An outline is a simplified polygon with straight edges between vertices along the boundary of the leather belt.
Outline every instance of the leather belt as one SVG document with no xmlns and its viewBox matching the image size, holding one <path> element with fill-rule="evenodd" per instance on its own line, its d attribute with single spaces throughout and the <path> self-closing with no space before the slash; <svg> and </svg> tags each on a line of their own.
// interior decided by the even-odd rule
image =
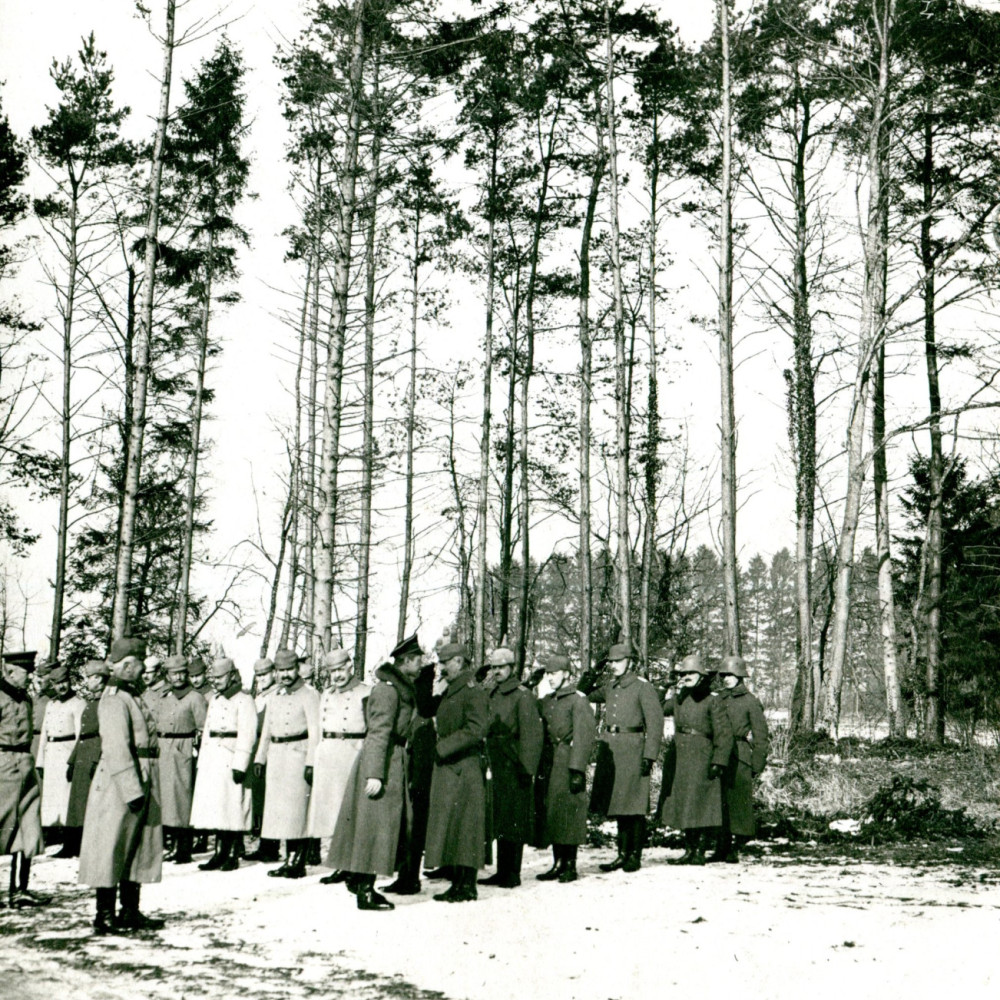
<svg viewBox="0 0 1000 1000">
<path fill-rule="evenodd" d="M 604 727 L 604 732 L 612 734 L 626 734 L 645 733 L 645 726 L 615 726 L 613 725 Z"/>
<path fill-rule="evenodd" d="M 679 734 L 692 735 L 697 735 L 711 740 L 710 734 L 692 728 L 680 726 L 682 727 L 676 727 L 675 732 Z"/>
<path fill-rule="evenodd" d="M 171 733 L 167 732 L 158 732 L 158 737 L 162 739 L 193 739 L 196 735 L 196 731 L 188 731 L 184 732 L 175 732 Z"/>
<path fill-rule="evenodd" d="M 221 731 L 216 730 L 208 732 L 209 738 L 234 738 L 238 737 L 238 731 Z"/>
<path fill-rule="evenodd" d="M 365 738 L 366 733 L 362 732 L 323 731 L 322 736 L 325 739 L 341 739 L 356 740 Z"/>
<path fill-rule="evenodd" d="M 99 731 L 92 732 L 80 733 L 79 739 L 82 740 L 90 739 L 99 737 Z"/>
<path fill-rule="evenodd" d="M 25 743 L 13 744 L 0 744 L 0 752 L 17 753 L 30 753 L 31 745 L 29 741 Z"/>
<path fill-rule="evenodd" d="M 159 756 L 159 748 L 155 747 L 142 747 L 140 748 L 136 748 L 135 753 L 136 757 L 140 759 L 157 759 Z"/>
<path fill-rule="evenodd" d="M 391 740 L 394 745 L 402 747 L 406 746 L 407 740 L 405 736 L 399 734 L 393 733 L 391 737 Z"/>
<path fill-rule="evenodd" d="M 563 745 L 572 746 L 573 740 L 573 735 L 571 732 L 569 735 L 561 739 L 553 741 L 553 746 L 558 746 Z"/>
<path fill-rule="evenodd" d="M 73 740 L 77 739 L 76 738 L 75 734 L 67 734 L 69 735 L 53 736 L 47 736 L 47 742 L 63 742 Z"/>
<path fill-rule="evenodd" d="M 301 733 L 287 736 L 271 736 L 269 741 L 273 744 L 281 744 L 300 741 L 308 739 L 308 733 Z"/>
</svg>

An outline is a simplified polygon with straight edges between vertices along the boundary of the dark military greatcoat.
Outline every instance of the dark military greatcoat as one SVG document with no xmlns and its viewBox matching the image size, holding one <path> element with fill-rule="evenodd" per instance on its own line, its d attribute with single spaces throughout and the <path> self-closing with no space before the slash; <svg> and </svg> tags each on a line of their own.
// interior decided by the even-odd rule
<svg viewBox="0 0 1000 1000">
<path fill-rule="evenodd" d="M 425 859 L 428 868 L 450 865 L 479 869 L 483 866 L 485 858 L 485 795 L 483 755 L 489 720 L 488 695 L 476 684 L 473 671 L 465 670 L 450 682 L 439 704 L 435 718 L 437 735 L 436 760 L 431 786 Z"/>
<path fill-rule="evenodd" d="M 40 788 L 30 747 L 34 734 L 34 717 L 31 697 L 26 691 L 13 687 L 0 677 L 0 855 L 21 852 L 29 858 L 41 853 L 43 846 L 40 807 Z"/>
<path fill-rule="evenodd" d="M 670 794 L 663 804 L 661 818 L 666 825 L 679 830 L 722 826 L 722 800 L 721 779 L 708 777 L 711 764 L 726 766 L 733 748 L 732 727 L 723 703 L 703 688 L 692 694 L 684 688 L 664 706 L 665 715 L 673 715 L 675 726 L 676 768 Z"/>
<path fill-rule="evenodd" d="M 740 683 L 735 688 L 722 690 L 717 697 L 727 711 L 732 729 L 735 743 L 723 780 L 724 805 L 727 811 L 730 832 L 737 835 L 751 837 L 756 833 L 753 809 L 753 778 L 762 772 L 766 763 L 769 747 L 769 736 L 767 724 L 760 702 Z"/>
<path fill-rule="evenodd" d="M 596 724 L 593 710 L 587 698 L 572 685 L 568 685 L 542 699 L 540 707 L 545 727 L 545 741 L 551 747 L 552 761 L 545 802 L 545 838 L 548 843 L 564 845 L 581 844 L 586 841 L 587 831 L 586 821 L 588 801 L 586 788 L 575 795 L 569 791 L 569 771 L 574 770 L 586 773 L 596 735 Z"/>
<path fill-rule="evenodd" d="M 101 755 L 101 743 L 98 722 L 98 699 L 87 701 L 81 715 L 80 732 L 69 759 L 68 767 L 72 769 L 70 793 L 66 824 L 70 828 L 83 828 L 90 786 Z"/>
</svg>

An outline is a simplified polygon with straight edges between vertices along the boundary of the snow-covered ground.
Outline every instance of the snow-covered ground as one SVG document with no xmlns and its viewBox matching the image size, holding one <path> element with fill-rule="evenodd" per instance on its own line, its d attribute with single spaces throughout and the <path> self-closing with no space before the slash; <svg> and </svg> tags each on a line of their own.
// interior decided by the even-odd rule
<svg viewBox="0 0 1000 1000">
<path fill-rule="evenodd" d="M 918 868 L 853 863 L 815 864 L 776 858 L 753 858 L 737 866 L 677 867 L 666 863 L 677 851 L 649 850 L 640 873 L 601 875 L 596 866 L 608 851 L 582 850 L 581 879 L 573 884 L 538 883 L 533 876 L 550 864 L 547 852 L 527 851 L 523 886 L 515 891 L 481 888 L 478 903 L 451 905 L 430 899 L 445 884 L 425 882 L 421 896 L 401 898 L 393 913 L 361 913 L 343 887 L 319 885 L 320 868 L 301 881 L 268 879 L 265 866 L 251 864 L 234 873 L 200 873 L 195 866 L 167 866 L 163 883 L 143 889 L 143 909 L 169 919 L 162 933 L 130 938 L 96 938 L 91 934 L 92 893 L 75 885 L 76 862 L 46 858 L 35 861 L 32 885 L 56 894 L 52 907 L 35 911 L 0 910 L 0 997 L 16 1000 L 186 1000 L 190 998 L 421 997 L 571 1000 L 622 1000 L 659 996 L 769 1000 L 773 998 L 995 998 L 1000 990 L 996 944 L 1000 921 L 1000 872 L 948 865 Z"/>
</svg>

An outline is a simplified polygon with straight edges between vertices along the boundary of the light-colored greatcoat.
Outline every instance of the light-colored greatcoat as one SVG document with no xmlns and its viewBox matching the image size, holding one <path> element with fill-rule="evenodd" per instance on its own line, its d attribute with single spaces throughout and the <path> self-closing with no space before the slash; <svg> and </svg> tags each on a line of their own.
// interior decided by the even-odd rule
<svg viewBox="0 0 1000 1000">
<path fill-rule="evenodd" d="M 253 696 L 239 689 L 238 684 L 230 691 L 214 694 L 209 702 L 198 761 L 198 766 L 191 811 L 191 824 L 195 829 L 242 832 L 251 829 L 251 801 L 250 782 L 247 777 L 257 735 L 257 715 Z M 237 784 L 233 777 L 233 770 L 243 772 L 244 780 Z"/>
<path fill-rule="evenodd" d="M 149 702 L 155 713 L 160 750 L 159 765 L 163 826 L 181 828 L 189 827 L 194 781 L 194 752 L 206 719 L 206 703 L 203 696 L 189 686 L 177 691 L 167 686 L 158 697 Z"/>
<path fill-rule="evenodd" d="M 77 695 L 70 694 L 62 699 L 52 698 L 47 703 L 41 729 L 36 767 L 44 772 L 42 784 L 41 814 L 43 827 L 67 826 L 71 782 L 66 780 L 66 770 L 81 728 L 81 721 L 86 702 Z"/>
<path fill-rule="evenodd" d="M 354 679 L 346 689 L 327 689 L 320 697 L 320 721 L 321 739 L 316 753 L 313 784 L 310 797 L 308 824 L 308 836 L 315 838 L 329 837 L 333 833 L 355 761 L 362 747 L 366 728 L 365 713 L 371 687 Z"/>
<path fill-rule="evenodd" d="M 94 887 L 113 887 L 123 880 L 143 883 L 160 882 L 162 861 L 162 825 L 159 794 L 159 771 L 156 758 L 146 755 L 158 753 L 155 720 L 132 686 L 112 680 L 102 694 L 98 707 L 98 719 L 101 742 L 101 757 L 91 785 L 82 837 L 78 882 Z M 128 803 L 141 797 L 144 803 L 137 814 L 129 810 Z"/>
<path fill-rule="evenodd" d="M 40 810 L 40 788 L 30 747 L 33 734 L 33 709 L 31 697 L 26 692 L 13 688 L 0 677 L 0 746 L 21 747 L 26 749 L 16 751 L 0 749 L 0 854 L 24 853 L 29 858 L 42 852 L 43 846 Z"/>
<path fill-rule="evenodd" d="M 310 789 L 305 777 L 305 766 L 313 766 L 319 739 L 319 696 L 315 689 L 297 679 L 289 689 L 278 688 L 268 700 L 264 715 L 264 725 L 254 761 L 266 765 L 267 777 L 261 836 L 267 839 L 299 839 L 307 836 L 307 818 Z M 304 735 L 304 739 L 285 741 L 285 737 Z M 276 738 L 281 742 L 272 742 Z"/>
<path fill-rule="evenodd" d="M 415 696 L 412 682 L 403 676 L 389 663 L 376 670 L 377 682 L 371 690 L 368 701 L 368 727 L 362 749 L 354 764 L 331 842 L 328 863 L 335 869 L 364 874 L 390 875 L 397 870 L 402 831 L 409 826 L 409 800 L 404 762 L 404 747 L 415 718 Z M 377 779 L 384 784 L 377 798 L 369 798 L 365 791 L 367 779 Z"/>
</svg>

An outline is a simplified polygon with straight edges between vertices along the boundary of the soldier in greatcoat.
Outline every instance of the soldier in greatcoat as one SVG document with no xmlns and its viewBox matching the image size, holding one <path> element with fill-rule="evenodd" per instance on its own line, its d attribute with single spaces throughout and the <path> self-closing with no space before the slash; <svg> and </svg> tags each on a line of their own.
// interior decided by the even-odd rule
<svg viewBox="0 0 1000 1000">
<path fill-rule="evenodd" d="M 199 753 L 199 759 L 191 810 L 191 825 L 197 829 L 216 831 L 216 848 L 212 857 L 198 866 L 202 870 L 234 871 L 239 867 L 238 848 L 242 835 L 250 829 L 252 805 L 251 794 L 247 778 L 257 737 L 257 715 L 253 697 L 243 690 L 239 673 L 232 659 L 222 658 L 213 662 L 209 672 L 213 695 L 209 701 Z"/>
<path fill-rule="evenodd" d="M 512 649 L 501 647 L 489 653 L 488 661 L 494 686 L 489 696 L 489 725 L 487 739 L 488 759 L 491 773 L 490 792 L 492 800 L 486 839 L 497 841 L 497 867 L 495 875 L 480 880 L 480 884 L 511 888 L 519 885 L 524 844 L 532 840 L 534 819 L 533 782 L 538 770 L 543 744 L 543 728 L 536 699 L 513 672 L 516 658 Z"/>
<path fill-rule="evenodd" d="M 541 660 L 550 692 L 540 702 L 545 739 L 552 760 L 546 789 L 543 840 L 553 846 L 553 867 L 535 877 L 539 880 L 567 883 L 577 880 L 577 847 L 586 841 L 588 802 L 586 791 L 586 771 L 596 737 L 596 723 L 593 710 L 587 697 L 576 688 L 569 656 L 554 654 Z"/>
<path fill-rule="evenodd" d="M 320 722 L 321 738 L 317 750 L 309 808 L 308 835 L 315 841 L 332 836 L 352 771 L 366 733 L 366 709 L 371 686 L 360 681 L 354 676 L 352 660 L 346 650 L 336 648 L 324 654 L 322 666 L 329 679 L 329 686 L 320 697 Z M 321 883 L 332 884 L 344 881 L 346 876 L 342 869 L 322 878 Z"/>
<path fill-rule="evenodd" d="M 39 747 L 36 757 L 36 769 L 42 784 L 41 813 L 43 830 L 66 827 L 71 783 L 66 776 L 67 764 L 80 731 L 82 715 L 86 702 L 74 692 L 71 686 L 68 667 L 57 663 L 49 672 L 49 685 L 51 693 L 41 724 Z"/>
<path fill-rule="evenodd" d="M 485 800 L 484 767 L 485 742 L 489 720 L 488 695 L 475 681 L 474 671 L 467 667 L 469 653 L 464 645 L 449 642 L 439 650 L 439 676 L 447 684 L 436 713 L 436 761 L 432 779 L 425 852 L 427 867 L 447 866 L 450 870 L 451 888 L 434 896 L 437 901 L 456 902 L 471 901 L 477 899 L 476 876 L 485 859 Z"/>
<path fill-rule="evenodd" d="M 12 855 L 8 898 L 10 906 L 16 908 L 41 905 L 50 901 L 28 889 L 31 859 L 43 850 L 40 804 L 40 786 L 31 751 L 34 723 L 32 699 L 28 691 L 29 678 L 34 669 L 36 652 L 4 653 L 0 676 L 0 854 Z"/>
<path fill-rule="evenodd" d="M 706 841 L 722 826 L 722 776 L 733 748 L 733 734 L 729 716 L 722 702 L 711 694 L 711 672 L 696 653 L 683 658 L 677 669 L 678 687 L 675 696 L 669 693 L 664 707 L 665 714 L 673 716 L 675 729 L 676 767 L 670 794 L 664 801 L 661 816 L 666 825 L 684 832 L 686 847 L 684 854 L 671 863 L 704 865 Z"/>
<path fill-rule="evenodd" d="M 302 878 L 306 873 L 307 827 L 308 805 L 316 752 L 320 737 L 319 722 L 319 695 L 313 688 L 304 684 L 298 674 L 300 658 L 293 650 L 279 649 L 275 655 L 277 689 L 267 702 L 262 733 L 255 757 L 255 769 L 267 767 L 267 784 L 261 833 L 263 839 L 286 841 L 286 860 L 281 866 L 268 872 L 271 877 Z"/>
<path fill-rule="evenodd" d="M 766 720 L 760 701 L 746 688 L 747 670 L 743 657 L 731 655 L 724 658 L 719 674 L 722 687 L 717 696 L 727 711 L 734 735 L 734 748 L 723 776 L 723 820 L 715 852 L 707 857 L 708 862 L 739 862 L 738 843 L 754 837 L 753 787 L 755 778 L 759 776 L 766 764 L 769 748 L 769 734 Z"/>
<path fill-rule="evenodd" d="M 257 740 L 254 747 L 255 755 L 263 728 L 266 705 L 276 689 L 274 663 L 272 659 L 262 656 L 254 663 L 254 679 L 251 691 L 257 712 Z M 263 817 L 267 774 L 266 767 L 260 768 L 252 767 L 250 781 L 252 800 L 252 819 L 251 832 L 259 836 Z M 268 863 L 280 860 L 280 842 L 261 838 L 255 851 L 247 855 L 247 860 L 254 860 Z"/>
<path fill-rule="evenodd" d="M 206 703 L 215 691 L 208 675 L 208 667 L 200 656 L 192 656 L 188 663 L 188 675 L 190 687 L 204 698 Z"/>
<path fill-rule="evenodd" d="M 619 870 L 633 872 L 639 870 L 646 834 L 646 818 L 650 804 L 650 773 L 659 754 L 663 731 L 663 714 L 659 698 L 653 686 L 631 670 L 632 652 L 628 644 L 614 644 L 605 658 L 611 677 L 601 685 L 595 671 L 581 677 L 578 688 L 594 702 L 604 704 L 605 710 L 599 739 L 603 742 L 595 775 L 590 810 L 616 819 L 618 829 L 616 858 L 599 866 L 602 871 L 609 872 Z"/>
<path fill-rule="evenodd" d="M 192 689 L 189 683 L 186 657 L 178 654 L 168 657 L 164 664 L 167 686 L 149 702 L 154 711 L 158 731 L 160 786 L 162 819 L 165 832 L 173 835 L 173 849 L 163 860 L 183 864 L 192 862 L 193 833 L 190 816 L 195 774 L 194 765 L 195 749 L 200 739 L 206 716 L 206 703 L 202 695 Z"/>
<path fill-rule="evenodd" d="M 140 912 L 140 884 L 160 882 L 162 871 L 162 829 L 159 793 L 158 745 L 155 719 L 139 696 L 145 644 L 141 638 L 124 637 L 113 641 L 110 648 L 111 676 L 97 706 L 102 754 L 90 788 L 82 840 L 78 882 L 96 888 L 95 931 L 100 934 L 162 928 L 164 920 L 148 917 Z M 115 914 L 116 888 L 120 909 Z"/>
<path fill-rule="evenodd" d="M 392 875 L 401 864 L 409 825 L 407 778 L 404 749 L 411 730 L 415 709 L 414 680 L 423 668 L 424 654 L 415 634 L 399 644 L 393 652 L 393 662 L 384 664 L 376 670 L 376 681 L 368 697 L 366 736 L 351 773 L 330 846 L 328 865 L 347 874 L 344 885 L 356 895 L 358 909 L 376 911 L 393 909 L 394 905 L 374 889 L 376 875 Z"/>
<path fill-rule="evenodd" d="M 101 745 L 98 721 L 98 704 L 109 675 L 109 666 L 105 660 L 87 660 L 82 667 L 82 695 L 86 702 L 81 716 L 80 731 L 66 766 L 66 777 L 70 784 L 70 792 L 66 824 L 66 840 L 62 851 L 56 857 L 78 857 L 90 786 L 101 755 Z"/>
</svg>

